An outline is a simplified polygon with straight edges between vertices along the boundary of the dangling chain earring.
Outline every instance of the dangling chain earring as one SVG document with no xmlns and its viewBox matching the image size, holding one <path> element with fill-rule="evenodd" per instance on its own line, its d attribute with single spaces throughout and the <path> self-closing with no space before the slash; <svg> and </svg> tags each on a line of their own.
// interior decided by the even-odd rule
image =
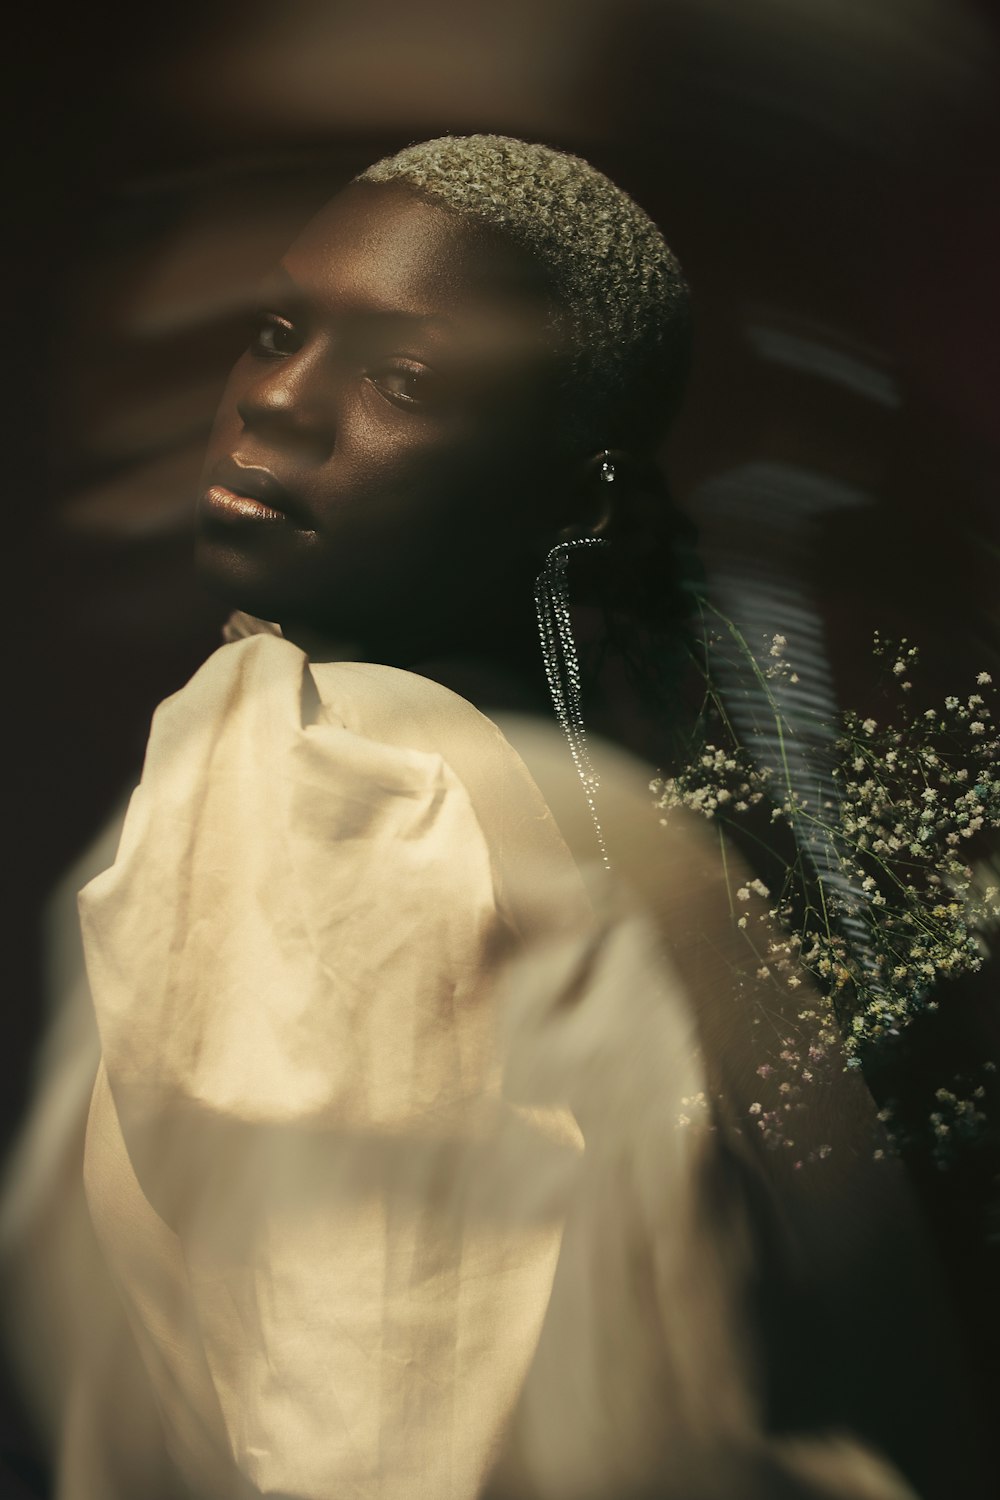
<svg viewBox="0 0 1000 1500">
<path fill-rule="evenodd" d="M 569 612 L 567 573 L 569 554 L 576 549 L 607 546 L 606 540 L 595 535 L 558 544 L 548 553 L 543 570 L 536 581 L 534 597 L 544 665 L 555 714 L 565 736 L 589 807 L 604 868 L 611 870 L 594 795 L 601 783 L 592 763 L 587 746 L 581 706 L 582 698 L 579 664 Z"/>
</svg>

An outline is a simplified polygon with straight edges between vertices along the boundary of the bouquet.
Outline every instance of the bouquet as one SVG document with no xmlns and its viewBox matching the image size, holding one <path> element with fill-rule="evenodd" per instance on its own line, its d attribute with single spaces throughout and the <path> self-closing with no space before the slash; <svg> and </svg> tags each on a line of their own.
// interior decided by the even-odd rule
<svg viewBox="0 0 1000 1500">
<path fill-rule="evenodd" d="M 979 971 L 989 955 L 989 937 L 1000 920 L 1000 874 L 989 836 L 1000 827 L 1000 736 L 994 711 L 996 688 L 988 671 L 979 671 L 969 691 L 918 707 L 919 648 L 906 640 L 873 639 L 887 711 L 878 719 L 848 710 L 824 717 L 793 664 L 787 639 L 777 633 L 755 651 L 730 620 L 704 615 L 704 702 L 686 764 L 650 783 L 662 822 L 682 806 L 718 823 L 724 858 L 727 835 L 755 845 L 771 875 L 729 890 L 732 918 L 755 954 L 757 979 L 795 991 L 811 976 L 796 1035 L 786 1035 L 758 1071 L 764 1078 L 780 1072 L 779 1103 L 750 1105 L 757 1127 L 770 1145 L 791 1144 L 790 1123 L 825 1067 L 843 1066 L 891 1076 L 891 1056 L 909 1026 L 939 1009 L 942 983 Z M 988 1122 L 985 1104 L 995 1063 L 979 1057 L 971 1066 L 938 1082 L 925 1126 L 936 1165 L 949 1165 L 962 1142 L 976 1139 Z M 740 727 L 710 665 L 714 656 L 741 663 L 746 696 L 757 712 Z M 880 1112 L 890 1150 L 912 1145 L 913 1133 L 889 1097 Z"/>
</svg>

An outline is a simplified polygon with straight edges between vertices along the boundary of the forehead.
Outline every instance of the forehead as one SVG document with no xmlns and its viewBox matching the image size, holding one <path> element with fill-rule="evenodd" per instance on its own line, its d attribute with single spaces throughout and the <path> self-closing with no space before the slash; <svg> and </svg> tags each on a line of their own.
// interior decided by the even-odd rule
<svg viewBox="0 0 1000 1500">
<path fill-rule="evenodd" d="M 355 183 L 333 198 L 310 222 L 283 257 L 282 269 L 306 298 L 330 314 L 368 312 L 429 319 L 458 328 L 497 326 L 539 331 L 552 320 L 553 301 L 545 269 L 525 251 L 507 241 L 501 233 L 397 184 Z"/>
</svg>

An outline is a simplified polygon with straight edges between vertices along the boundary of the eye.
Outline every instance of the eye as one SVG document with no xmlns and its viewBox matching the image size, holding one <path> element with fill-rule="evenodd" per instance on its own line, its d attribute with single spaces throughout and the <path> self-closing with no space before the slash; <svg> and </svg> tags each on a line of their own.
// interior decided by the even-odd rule
<svg viewBox="0 0 1000 1500">
<path fill-rule="evenodd" d="M 428 367 L 419 364 L 396 361 L 373 366 L 366 370 L 366 377 L 388 399 L 401 406 L 409 407 L 424 406 L 430 402 L 436 392 L 437 378 Z"/>
<path fill-rule="evenodd" d="M 262 357 L 279 357 L 296 352 L 301 346 L 301 339 L 293 324 L 286 319 L 271 313 L 257 313 L 252 319 L 249 342 L 249 349 L 252 354 Z"/>
</svg>

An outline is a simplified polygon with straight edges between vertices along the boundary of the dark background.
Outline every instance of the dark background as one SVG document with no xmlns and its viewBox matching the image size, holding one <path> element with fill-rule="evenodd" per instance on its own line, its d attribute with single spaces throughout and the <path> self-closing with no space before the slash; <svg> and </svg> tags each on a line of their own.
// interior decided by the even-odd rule
<svg viewBox="0 0 1000 1500">
<path fill-rule="evenodd" d="M 968 690 L 970 675 L 1000 663 L 1000 319 L 1000 101 L 996 7 L 970 0 L 509 0 L 503 5 L 306 0 L 281 5 L 81 6 L 73 18 L 22 13 L 7 56 L 9 251 L 4 372 L 7 619 L 7 976 L 2 1126 L 5 1140 L 24 1107 L 43 1008 L 37 917 L 51 884 L 92 836 L 139 768 L 150 712 L 216 645 L 221 612 L 200 590 L 189 566 L 188 526 L 201 449 L 256 280 L 311 211 L 355 171 L 409 141 L 449 131 L 500 130 L 581 152 L 630 190 L 660 223 L 689 274 L 697 304 L 697 361 L 691 392 L 665 456 L 676 497 L 700 525 L 706 559 L 790 569 L 821 620 L 836 692 L 861 708 L 869 691 L 871 630 L 909 634 L 925 648 L 927 693 Z M 928 1198 L 957 1282 L 997 1276 L 975 1190 L 960 1180 Z M 992 1027 L 992 981 L 968 1001 Z"/>
</svg>

